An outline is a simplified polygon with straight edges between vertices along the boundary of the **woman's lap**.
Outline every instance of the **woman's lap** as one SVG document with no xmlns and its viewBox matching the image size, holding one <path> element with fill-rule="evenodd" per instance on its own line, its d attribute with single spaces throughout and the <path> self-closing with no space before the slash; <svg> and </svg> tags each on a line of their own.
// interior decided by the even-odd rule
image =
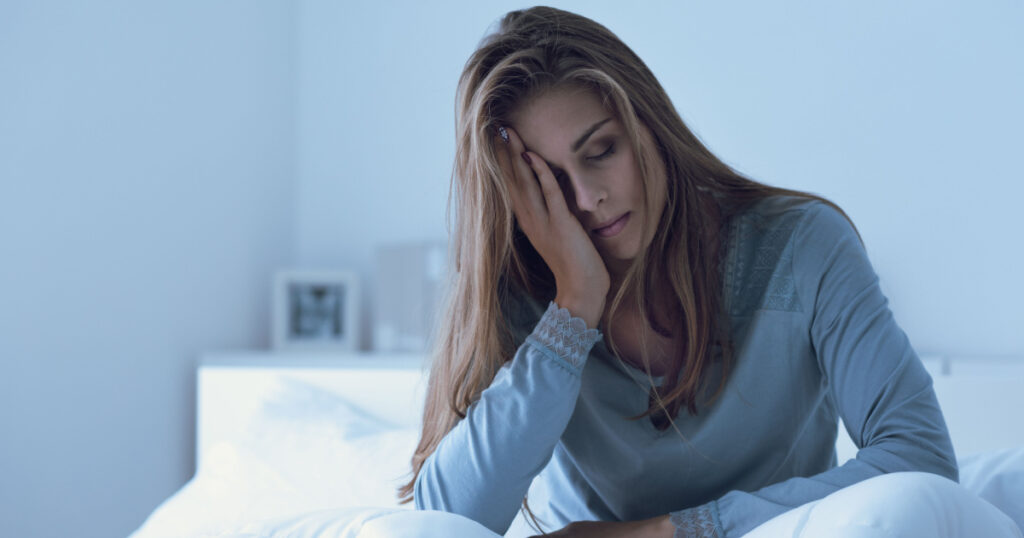
<svg viewBox="0 0 1024 538">
<path fill-rule="evenodd" d="M 747 538 L 765 538 L 774 536 L 857 538 L 919 536 L 942 537 L 973 537 L 977 536 L 1017 538 L 1022 537 L 1021 531 L 1011 519 L 989 503 L 955 482 L 934 474 L 914 472 L 884 474 L 844 488 L 822 499 L 805 504 L 768 521 L 747 534 Z"/>
</svg>

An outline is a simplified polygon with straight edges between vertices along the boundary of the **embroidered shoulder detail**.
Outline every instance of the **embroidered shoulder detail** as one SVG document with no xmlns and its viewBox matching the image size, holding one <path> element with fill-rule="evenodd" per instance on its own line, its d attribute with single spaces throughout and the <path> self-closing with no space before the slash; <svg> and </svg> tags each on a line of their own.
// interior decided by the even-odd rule
<svg viewBox="0 0 1024 538">
<path fill-rule="evenodd" d="M 533 336 L 548 348 L 578 367 L 582 365 L 594 344 L 603 338 L 601 334 L 597 329 L 588 329 L 586 323 L 581 318 L 573 317 L 567 309 L 558 307 L 556 303 L 552 301 L 534 329 Z"/>
<path fill-rule="evenodd" d="M 674 538 L 723 538 L 719 530 L 713 508 L 706 504 L 670 513 L 670 521 L 675 526 Z"/>
<path fill-rule="evenodd" d="M 733 260 L 729 275 L 730 283 L 726 300 L 730 306 L 730 312 L 735 315 L 749 315 L 756 309 L 798 312 L 801 307 L 796 291 L 795 279 L 792 270 L 794 234 L 805 212 L 797 211 L 767 216 L 752 211 L 735 221 L 736 231 L 731 244 Z"/>
</svg>

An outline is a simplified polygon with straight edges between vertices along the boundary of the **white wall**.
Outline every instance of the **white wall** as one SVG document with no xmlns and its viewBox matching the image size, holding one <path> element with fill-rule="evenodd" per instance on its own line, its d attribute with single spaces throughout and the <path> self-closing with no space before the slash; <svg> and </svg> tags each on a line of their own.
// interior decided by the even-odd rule
<svg viewBox="0 0 1024 538">
<path fill-rule="evenodd" d="M 551 2 L 604 23 L 647 61 L 692 129 L 725 161 L 758 180 L 819 193 L 842 205 L 858 225 L 897 318 L 920 353 L 1024 356 L 1022 265 L 1020 205 L 1024 190 L 1019 153 L 1024 144 L 1024 61 L 1024 5 L 1018 2 L 865 2 L 844 4 L 796 2 L 680 2 L 664 0 L 635 3 L 604 1 Z M 303 0 L 299 17 L 297 260 L 300 264 L 352 266 L 372 278 L 372 247 L 380 242 L 445 236 L 444 211 L 454 150 L 454 91 L 461 68 L 490 23 L 520 2 L 457 2 L 351 6 L 327 0 Z"/>
<path fill-rule="evenodd" d="M 368 284 L 363 286 L 362 347 L 369 347 L 374 246 L 378 244 L 446 238 L 445 211 L 454 148 L 454 92 L 461 65 L 498 8 L 473 2 L 388 4 L 302 0 L 298 14 L 297 113 L 296 264 L 302 266 L 348 267 L 357 270 Z"/>
<path fill-rule="evenodd" d="M 290 5 L 280 2 L 48 2 L 0 1 L 0 441 L 0 535 L 24 537 L 107 537 L 128 535 L 158 503 L 190 478 L 194 467 L 194 363 L 200 350 L 268 346 L 270 271 L 290 260 L 292 240 L 293 23 Z"/>
</svg>

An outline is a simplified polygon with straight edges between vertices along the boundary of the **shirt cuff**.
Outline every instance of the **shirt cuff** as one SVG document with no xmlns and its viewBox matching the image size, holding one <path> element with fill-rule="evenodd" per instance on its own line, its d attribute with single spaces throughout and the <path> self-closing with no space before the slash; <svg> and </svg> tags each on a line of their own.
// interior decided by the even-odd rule
<svg viewBox="0 0 1024 538">
<path fill-rule="evenodd" d="M 596 329 L 588 328 L 585 321 L 577 317 L 573 317 L 567 309 L 558 307 L 555 302 L 551 301 L 546 311 L 537 324 L 532 334 L 537 341 L 573 365 L 578 368 L 582 366 L 594 344 L 602 339 L 601 333 Z"/>
<path fill-rule="evenodd" d="M 716 500 L 705 504 L 683 510 L 670 513 L 670 521 L 675 526 L 674 538 L 724 538 L 725 536 L 720 520 Z"/>
</svg>

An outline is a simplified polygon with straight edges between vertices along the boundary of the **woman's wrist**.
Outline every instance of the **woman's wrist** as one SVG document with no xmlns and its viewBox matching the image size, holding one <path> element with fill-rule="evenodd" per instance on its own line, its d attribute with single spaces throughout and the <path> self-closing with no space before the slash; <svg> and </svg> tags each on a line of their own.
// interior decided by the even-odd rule
<svg viewBox="0 0 1024 538">
<path fill-rule="evenodd" d="M 604 302 L 604 296 L 599 296 L 600 301 L 590 298 L 580 298 L 572 296 L 557 295 L 553 302 L 560 308 L 565 308 L 573 317 L 577 317 L 583 320 L 586 324 L 588 328 L 596 328 L 603 312 Z"/>
<path fill-rule="evenodd" d="M 571 311 L 552 301 L 528 338 L 545 347 L 574 366 L 581 369 L 592 348 L 602 337 L 600 331 L 595 328 L 588 327 L 583 319 L 573 315 Z"/>
<path fill-rule="evenodd" d="M 670 519 L 670 517 L 667 513 L 666 515 L 658 516 L 643 521 L 644 525 L 643 532 L 643 536 L 651 538 L 674 538 L 676 529 Z"/>
</svg>

